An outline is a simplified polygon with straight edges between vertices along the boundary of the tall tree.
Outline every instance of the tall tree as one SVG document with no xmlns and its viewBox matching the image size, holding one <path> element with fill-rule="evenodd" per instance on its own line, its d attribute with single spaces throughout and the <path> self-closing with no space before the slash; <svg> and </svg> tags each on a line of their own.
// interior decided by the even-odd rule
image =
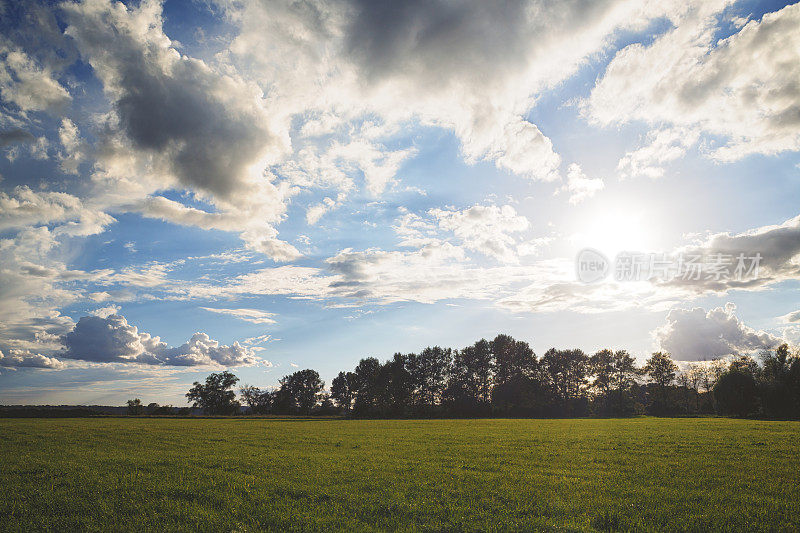
<svg viewBox="0 0 800 533">
<path fill-rule="evenodd" d="M 204 384 L 195 381 L 192 387 L 186 395 L 188 401 L 193 403 L 193 407 L 201 407 L 205 414 L 220 415 L 230 415 L 238 412 L 240 406 L 232 389 L 240 379 L 226 370 L 220 373 L 213 373 L 207 377 Z"/>
<path fill-rule="evenodd" d="M 321 399 L 321 395 L 324 389 L 324 384 L 316 370 L 308 369 L 304 369 L 282 378 L 279 382 L 280 386 L 276 394 L 277 402 L 281 410 L 309 415 Z"/>
<path fill-rule="evenodd" d="M 527 343 L 523 341 L 517 341 L 509 335 L 501 334 L 489 343 L 494 362 L 494 384 L 498 385 L 519 377 L 532 377 L 537 369 L 536 355 Z"/>
<path fill-rule="evenodd" d="M 562 410 L 566 414 L 570 414 L 583 411 L 586 403 L 585 388 L 588 382 L 589 358 L 581 349 L 559 350 L 552 348 L 544 354 L 541 362 L 544 373 L 552 386 Z"/>
<path fill-rule="evenodd" d="M 424 410 L 439 404 L 445 390 L 452 361 L 452 350 L 436 346 L 426 348 L 418 354 L 409 354 L 407 358 L 407 366 L 414 392 L 415 403 Z"/>
<path fill-rule="evenodd" d="M 654 352 L 647 361 L 643 369 L 644 373 L 648 376 L 650 382 L 656 386 L 658 392 L 652 403 L 653 410 L 657 413 L 662 413 L 668 411 L 668 387 L 674 382 L 678 367 L 668 354 L 663 352 Z"/>
<path fill-rule="evenodd" d="M 355 375 L 351 372 L 341 372 L 332 380 L 330 396 L 335 401 L 338 406 L 342 408 L 347 412 L 352 408 L 352 403 L 354 395 L 355 379 Z"/>
</svg>

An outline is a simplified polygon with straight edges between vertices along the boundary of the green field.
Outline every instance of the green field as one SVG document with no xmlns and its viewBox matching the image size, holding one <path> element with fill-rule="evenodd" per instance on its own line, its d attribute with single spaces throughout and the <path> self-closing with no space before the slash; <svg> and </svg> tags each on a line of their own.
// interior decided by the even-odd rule
<svg viewBox="0 0 800 533">
<path fill-rule="evenodd" d="M 355 530 L 711 530 L 798 530 L 800 526 L 800 423 L 717 419 L 444 420 L 386 421 L 233 419 L 106 418 L 102 419 L 0 419 L 0 527 L 6 531 L 62 530 L 164 531 Z"/>
</svg>

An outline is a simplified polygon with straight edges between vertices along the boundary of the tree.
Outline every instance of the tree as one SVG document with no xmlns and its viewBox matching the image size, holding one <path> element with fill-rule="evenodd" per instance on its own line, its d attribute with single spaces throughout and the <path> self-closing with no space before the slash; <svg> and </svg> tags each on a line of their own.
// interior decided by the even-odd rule
<svg viewBox="0 0 800 533">
<path fill-rule="evenodd" d="M 770 417 L 781 418 L 788 418 L 792 417 L 794 410 L 795 393 L 792 381 L 792 367 L 793 361 L 787 344 L 782 344 L 775 351 L 765 350 L 760 353 L 762 361 L 762 369 L 758 377 L 759 392 L 761 397 L 764 414 Z"/>
<path fill-rule="evenodd" d="M 360 360 L 353 373 L 353 379 L 347 379 L 351 392 L 354 396 L 353 411 L 355 414 L 362 415 L 374 416 L 377 412 L 381 394 L 380 378 L 381 364 L 374 356 Z"/>
<path fill-rule="evenodd" d="M 265 391 L 257 387 L 250 385 L 246 385 L 240 389 L 240 395 L 245 404 L 249 406 L 251 414 L 268 414 L 272 406 L 272 395 L 269 391 Z"/>
<path fill-rule="evenodd" d="M 542 358 L 541 364 L 544 373 L 552 387 L 563 414 L 581 414 L 589 407 L 585 393 L 585 388 L 588 383 L 589 358 L 581 349 L 558 350 L 551 347 Z"/>
<path fill-rule="evenodd" d="M 653 410 L 657 413 L 665 413 L 668 409 L 668 402 L 667 393 L 668 387 L 672 384 L 675 379 L 678 367 L 667 353 L 661 352 L 654 352 L 647 361 L 643 369 L 644 373 L 648 376 L 650 382 L 657 386 L 658 394 L 652 403 Z"/>
<path fill-rule="evenodd" d="M 136 399 L 131 399 L 127 401 L 127 411 L 129 415 L 141 415 L 143 412 L 143 408 L 141 400 L 138 398 L 134 398 Z"/>
<path fill-rule="evenodd" d="M 447 387 L 444 396 L 450 410 L 457 414 L 475 414 L 486 411 L 490 404 L 492 393 L 492 366 L 493 362 L 490 343 L 483 338 L 473 345 L 460 350 L 454 351 L 453 363 Z"/>
<path fill-rule="evenodd" d="M 279 381 L 280 387 L 276 393 L 276 406 L 280 411 L 291 413 L 310 414 L 319 401 L 324 388 L 324 384 L 317 371 L 310 369 L 304 369 L 284 377 Z"/>
<path fill-rule="evenodd" d="M 500 334 L 490 344 L 490 348 L 494 361 L 494 384 L 498 385 L 520 377 L 531 377 L 536 372 L 537 366 L 536 355 L 527 343 L 523 341 L 517 341 L 510 335 Z"/>
<path fill-rule="evenodd" d="M 192 387 L 186 395 L 187 399 L 193 406 L 202 408 L 205 414 L 218 415 L 231 415 L 238 412 L 240 405 L 236 398 L 235 393 L 231 390 L 240 379 L 226 370 L 220 373 L 212 373 L 206 379 L 204 384 L 195 381 Z"/>
<path fill-rule="evenodd" d="M 612 388 L 612 383 L 614 372 L 614 353 L 609 349 L 603 349 L 591 356 L 589 360 L 589 365 L 590 371 L 594 378 L 591 386 L 600 394 L 607 395 Z"/>
<path fill-rule="evenodd" d="M 598 392 L 594 400 L 593 408 L 595 413 L 606 415 L 633 415 L 637 409 L 637 403 L 633 393 L 633 387 L 640 372 L 637 368 L 633 357 L 625 350 L 618 350 L 614 352 L 605 348 L 593 355 L 590 359 L 590 371 L 594 376 L 592 387 Z"/>
<path fill-rule="evenodd" d="M 353 395 L 354 397 L 355 375 L 351 372 L 340 372 L 332 381 L 330 395 L 337 405 L 345 410 L 345 412 L 349 412 L 352 407 Z"/>
<path fill-rule="evenodd" d="M 719 409 L 722 414 L 744 417 L 755 412 L 757 405 L 757 388 L 755 380 L 751 373 L 733 365 L 727 372 L 722 375 L 714 386 L 713 393 Z"/>
<path fill-rule="evenodd" d="M 435 346 L 426 348 L 418 354 L 408 354 L 407 359 L 407 369 L 410 376 L 415 403 L 427 411 L 432 407 L 438 405 L 446 388 L 452 361 L 452 350 Z"/>
</svg>

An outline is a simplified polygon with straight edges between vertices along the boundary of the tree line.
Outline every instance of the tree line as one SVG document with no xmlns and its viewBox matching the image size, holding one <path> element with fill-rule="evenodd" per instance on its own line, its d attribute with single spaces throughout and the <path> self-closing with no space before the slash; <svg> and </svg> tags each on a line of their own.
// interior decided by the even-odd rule
<svg viewBox="0 0 800 533">
<path fill-rule="evenodd" d="M 800 418 L 800 357 L 784 344 L 773 350 L 762 350 L 757 359 L 743 354 L 732 359 L 691 363 L 681 370 L 668 353 L 654 352 L 641 368 L 627 351 L 604 349 L 590 355 L 579 349 L 549 349 L 539 358 L 527 343 L 503 334 L 490 341 L 482 339 L 461 350 L 433 346 L 412 354 L 397 353 L 384 363 L 373 357 L 362 358 L 353 370 L 339 372 L 327 390 L 317 371 L 308 368 L 283 377 L 272 391 L 247 384 L 234 392 L 239 379 L 229 372 L 212 373 L 204 383 L 196 382 L 186 396 L 193 406 L 213 415 L 250 414 L 335 415 L 378 418 L 399 417 L 555 417 L 657 415 L 662 416 L 717 414 L 745 417 Z"/>
</svg>

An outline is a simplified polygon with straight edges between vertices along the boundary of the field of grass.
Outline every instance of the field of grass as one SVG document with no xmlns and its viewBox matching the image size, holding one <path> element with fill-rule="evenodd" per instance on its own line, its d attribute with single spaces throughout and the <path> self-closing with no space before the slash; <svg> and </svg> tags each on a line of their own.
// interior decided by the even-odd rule
<svg viewBox="0 0 800 533">
<path fill-rule="evenodd" d="M 109 418 L 101 419 L 0 419 L 0 529 L 8 531 L 57 530 L 165 531 L 358 530 L 688 530 L 798 530 L 800 526 L 800 423 L 717 419 L 355 421 L 333 420 Z"/>
</svg>

